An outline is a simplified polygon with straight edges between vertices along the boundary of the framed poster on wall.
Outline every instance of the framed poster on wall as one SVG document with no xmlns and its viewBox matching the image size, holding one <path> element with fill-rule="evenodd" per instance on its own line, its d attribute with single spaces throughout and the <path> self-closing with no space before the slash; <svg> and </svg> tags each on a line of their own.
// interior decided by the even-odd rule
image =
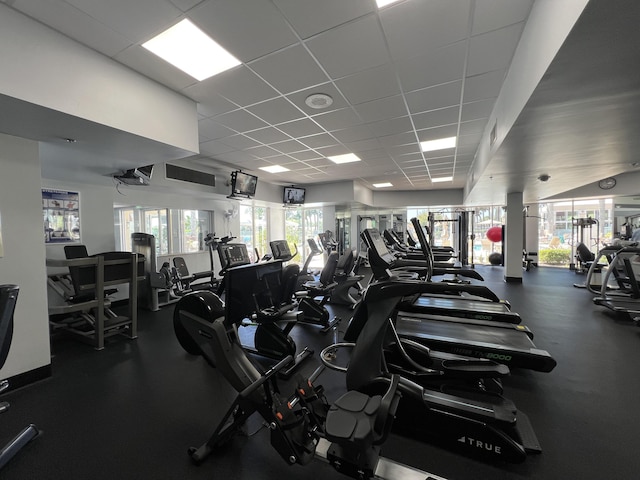
<svg viewBox="0 0 640 480">
<path fill-rule="evenodd" d="M 44 232 L 45 244 L 76 243 L 80 243 L 80 219 L 79 196 L 79 192 L 74 192 L 50 189 L 42 189 L 42 202 L 44 226 Z"/>
</svg>

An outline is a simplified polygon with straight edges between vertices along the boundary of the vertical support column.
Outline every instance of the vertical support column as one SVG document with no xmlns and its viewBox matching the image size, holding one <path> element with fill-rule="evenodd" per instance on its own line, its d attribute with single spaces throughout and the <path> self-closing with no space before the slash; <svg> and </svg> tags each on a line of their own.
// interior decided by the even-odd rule
<svg viewBox="0 0 640 480">
<path fill-rule="evenodd" d="M 506 221 L 505 238 L 506 236 L 505 247 L 503 252 L 505 267 L 505 282 L 522 283 L 522 255 L 524 219 L 523 214 L 523 196 L 522 192 L 507 193 Z"/>
</svg>

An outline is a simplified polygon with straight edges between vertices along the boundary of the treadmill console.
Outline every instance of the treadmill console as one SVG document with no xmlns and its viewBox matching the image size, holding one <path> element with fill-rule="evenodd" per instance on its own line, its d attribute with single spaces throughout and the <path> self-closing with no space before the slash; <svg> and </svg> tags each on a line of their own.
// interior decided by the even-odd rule
<svg viewBox="0 0 640 480">
<path fill-rule="evenodd" d="M 228 243 L 218 245 L 218 252 L 223 271 L 224 270 L 237 266 L 246 265 L 251 263 L 246 245 L 238 243 Z"/>
</svg>

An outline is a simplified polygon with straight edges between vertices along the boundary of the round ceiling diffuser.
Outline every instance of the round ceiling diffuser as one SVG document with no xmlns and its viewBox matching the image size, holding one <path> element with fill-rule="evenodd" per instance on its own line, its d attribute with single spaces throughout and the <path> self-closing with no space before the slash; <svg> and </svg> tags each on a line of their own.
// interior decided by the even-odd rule
<svg viewBox="0 0 640 480">
<path fill-rule="evenodd" d="M 332 105 L 333 101 L 332 97 L 326 94 L 320 93 L 312 94 L 308 96 L 305 100 L 305 104 L 311 108 L 316 109 L 323 109 L 328 107 Z"/>
</svg>

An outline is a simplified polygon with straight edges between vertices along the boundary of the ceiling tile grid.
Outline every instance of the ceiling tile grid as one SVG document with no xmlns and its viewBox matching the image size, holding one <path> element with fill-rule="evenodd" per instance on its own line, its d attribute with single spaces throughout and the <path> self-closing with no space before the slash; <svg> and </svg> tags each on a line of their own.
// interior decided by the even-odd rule
<svg viewBox="0 0 640 480">
<path fill-rule="evenodd" d="M 93 49 L 194 100 L 198 106 L 200 155 L 184 160 L 202 163 L 204 157 L 226 166 L 254 170 L 260 166 L 284 164 L 291 172 L 261 175 L 282 183 L 307 183 L 357 179 L 369 184 L 383 179 L 403 188 L 434 188 L 428 181 L 433 174 L 454 176 L 454 184 L 463 183 L 534 0 L 435 1 L 405 0 L 378 11 L 373 0 L 112 0 L 14 0 L 12 6 Z M 243 64 L 200 83 L 148 52 L 140 44 L 187 17 L 238 58 Z M 459 135 L 458 148 L 433 156 L 420 152 L 419 141 Z M 315 109 L 304 103 L 309 94 L 329 94 L 333 103 L 325 109 Z M 325 157 L 352 152 L 361 156 L 362 163 L 334 165 Z"/>
</svg>

